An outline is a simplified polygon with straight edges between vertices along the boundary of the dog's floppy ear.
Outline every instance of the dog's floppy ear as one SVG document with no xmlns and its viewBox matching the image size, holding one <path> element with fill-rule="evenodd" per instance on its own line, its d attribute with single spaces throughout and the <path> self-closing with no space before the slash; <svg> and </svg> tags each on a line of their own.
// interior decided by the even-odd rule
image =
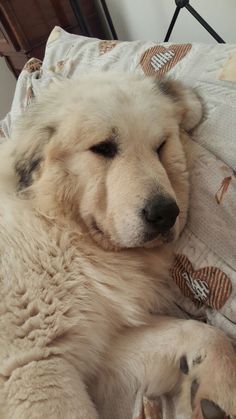
<svg viewBox="0 0 236 419">
<path fill-rule="evenodd" d="M 14 169 L 18 180 L 18 190 L 25 189 L 31 185 L 39 170 L 44 158 L 44 147 L 49 141 L 56 129 L 52 126 L 42 126 L 38 132 L 37 128 L 34 133 L 32 131 L 31 143 L 27 143 L 26 141 L 22 141 L 22 146 L 19 151 L 16 148 L 16 152 L 13 152 L 14 165 Z M 26 138 L 28 133 L 25 133 Z"/>
<path fill-rule="evenodd" d="M 200 123 L 202 119 L 204 113 L 204 109 L 203 102 L 200 96 L 195 89 L 185 86 L 180 82 L 175 80 L 167 79 L 163 79 L 158 82 L 158 86 L 162 93 L 168 96 L 175 104 L 178 111 L 178 115 L 180 119 L 180 123 L 186 131 L 190 131 Z"/>
<path fill-rule="evenodd" d="M 20 118 L 13 131 L 12 136 L 12 146 L 13 144 L 12 154 L 14 169 L 17 179 L 18 185 L 17 187 L 19 191 L 30 186 L 38 173 L 44 158 L 44 151 L 45 147 L 57 130 L 56 124 L 52 121 L 46 120 L 46 116 L 44 116 L 41 108 L 41 104 L 33 104 L 31 108 Z"/>
<path fill-rule="evenodd" d="M 58 84 L 64 84 L 65 81 L 53 79 L 53 82 L 46 88 L 42 88 L 37 98 L 17 120 L 13 126 L 12 135 L 12 155 L 15 173 L 18 181 L 18 189 L 21 190 L 30 186 L 35 178 L 40 174 L 40 169 L 44 160 L 44 156 L 47 144 L 52 141 L 58 132 L 58 128 L 62 118 L 61 113 L 61 98 L 57 93 L 59 89 Z"/>
</svg>

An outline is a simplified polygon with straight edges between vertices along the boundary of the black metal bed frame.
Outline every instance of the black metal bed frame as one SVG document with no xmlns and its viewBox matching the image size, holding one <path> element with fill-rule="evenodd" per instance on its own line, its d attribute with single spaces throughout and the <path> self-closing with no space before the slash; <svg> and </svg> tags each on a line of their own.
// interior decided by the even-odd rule
<svg viewBox="0 0 236 419">
<path fill-rule="evenodd" d="M 191 14 L 206 30 L 218 43 L 226 43 L 217 33 L 201 16 L 189 3 L 189 0 L 175 0 L 176 8 L 168 29 L 165 37 L 164 42 L 168 42 L 176 22 L 180 11 L 182 8 L 186 8 Z M 83 15 L 80 8 L 80 4 L 79 0 L 70 0 L 71 5 L 82 30 L 82 34 L 86 36 L 91 36 L 91 32 L 89 27 L 86 21 L 83 17 Z M 117 40 L 118 38 L 105 0 L 100 0 L 100 3 L 104 12 L 107 22 L 109 28 L 112 35 L 113 39 Z"/>
<path fill-rule="evenodd" d="M 170 24 L 167 33 L 165 37 L 164 42 L 168 42 L 179 14 L 180 10 L 185 7 L 207 31 L 218 43 L 226 43 L 209 24 L 205 21 L 193 7 L 189 4 L 189 0 L 175 0 L 176 6 L 176 8 Z"/>
<path fill-rule="evenodd" d="M 83 16 L 79 0 L 69 0 L 72 8 L 81 30 L 81 34 L 84 36 L 91 37 L 92 35 L 91 31 L 88 24 L 87 24 L 86 20 Z M 109 28 L 112 35 L 113 39 L 118 40 L 117 34 L 114 27 L 108 8 L 105 0 L 100 0 L 100 3 L 106 19 Z"/>
</svg>

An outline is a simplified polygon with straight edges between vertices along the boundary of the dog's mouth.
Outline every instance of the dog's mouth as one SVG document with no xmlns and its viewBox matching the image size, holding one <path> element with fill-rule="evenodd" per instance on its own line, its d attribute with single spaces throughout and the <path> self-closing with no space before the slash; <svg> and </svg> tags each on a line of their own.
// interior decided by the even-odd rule
<svg viewBox="0 0 236 419">
<path fill-rule="evenodd" d="M 89 228 L 90 234 L 93 240 L 106 250 L 110 249 L 111 250 L 118 250 L 121 246 L 114 242 L 114 241 L 109 233 L 105 232 L 103 228 L 99 225 L 95 219 L 93 218 Z M 149 247 L 157 246 L 169 243 L 174 240 L 174 233 L 172 229 L 164 233 L 148 232 L 144 233 L 144 234 L 140 240 L 134 247 Z"/>
<path fill-rule="evenodd" d="M 162 234 L 160 232 L 159 234 L 153 233 L 146 233 L 144 237 L 144 241 L 143 243 L 144 247 L 152 247 L 166 244 L 170 243 L 174 240 L 174 236 L 175 236 L 173 231 L 172 229 Z"/>
<path fill-rule="evenodd" d="M 110 249 L 111 250 L 116 250 L 119 248 L 118 247 L 114 242 L 109 234 L 104 231 L 100 225 L 98 225 L 98 224 L 94 218 L 93 219 L 89 227 L 90 234 L 93 240 L 106 250 Z"/>
<path fill-rule="evenodd" d="M 144 236 L 142 241 L 144 242 L 142 243 L 147 243 L 154 240 L 159 239 L 161 235 L 159 234 L 161 233 L 151 232 L 147 232 L 143 234 L 145 235 Z"/>
</svg>

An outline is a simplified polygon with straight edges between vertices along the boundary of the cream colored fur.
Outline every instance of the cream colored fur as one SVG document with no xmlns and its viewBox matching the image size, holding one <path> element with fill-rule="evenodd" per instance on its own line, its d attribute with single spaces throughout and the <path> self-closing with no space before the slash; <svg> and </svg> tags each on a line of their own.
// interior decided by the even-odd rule
<svg viewBox="0 0 236 419">
<path fill-rule="evenodd" d="M 185 413 L 199 417 L 201 399 L 209 399 L 220 405 L 227 413 L 236 414 L 236 361 L 231 343 L 217 330 L 197 322 L 164 317 L 160 315 L 181 316 L 176 303 L 181 304 L 181 297 L 168 276 L 173 258 L 171 242 L 177 238 L 186 221 L 189 192 L 187 163 L 183 145 L 189 140 L 185 130 L 193 128 L 201 119 L 201 105 L 197 95 L 189 89 L 168 81 L 159 85 L 151 79 L 130 75 L 104 73 L 90 76 L 74 81 L 68 80 L 50 88 L 26 114 L 13 133 L 13 139 L 1 149 L 0 176 L 0 380 L 0 419 L 93 419 L 106 416 L 105 406 L 109 399 L 129 386 L 134 395 L 140 386 L 147 389 L 147 393 L 157 396 L 173 392 L 182 386 L 181 408 Z M 168 237 L 159 236 L 148 243 L 144 239 L 144 224 L 139 213 L 148 198 L 157 193 L 170 196 L 176 200 L 180 209 L 180 215 Z M 91 147 L 107 139 L 118 141 L 120 151 L 113 159 L 107 159 L 91 151 Z M 190 390 L 193 380 L 198 380 L 199 387 L 191 409 Z M 179 369 L 181 356 L 186 356 L 190 372 L 185 376 Z M 159 155 L 155 152 L 164 140 L 164 145 Z M 193 362 L 200 357 L 202 362 Z"/>
</svg>

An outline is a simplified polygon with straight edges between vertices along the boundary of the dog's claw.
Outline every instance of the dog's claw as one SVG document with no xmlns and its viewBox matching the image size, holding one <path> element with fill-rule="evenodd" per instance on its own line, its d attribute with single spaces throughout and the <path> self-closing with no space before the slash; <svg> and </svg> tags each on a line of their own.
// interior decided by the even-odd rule
<svg viewBox="0 0 236 419">
<path fill-rule="evenodd" d="M 201 402 L 201 407 L 203 419 L 227 419 L 227 415 L 226 414 L 218 405 L 211 401 L 206 399 L 202 399 Z"/>
</svg>

